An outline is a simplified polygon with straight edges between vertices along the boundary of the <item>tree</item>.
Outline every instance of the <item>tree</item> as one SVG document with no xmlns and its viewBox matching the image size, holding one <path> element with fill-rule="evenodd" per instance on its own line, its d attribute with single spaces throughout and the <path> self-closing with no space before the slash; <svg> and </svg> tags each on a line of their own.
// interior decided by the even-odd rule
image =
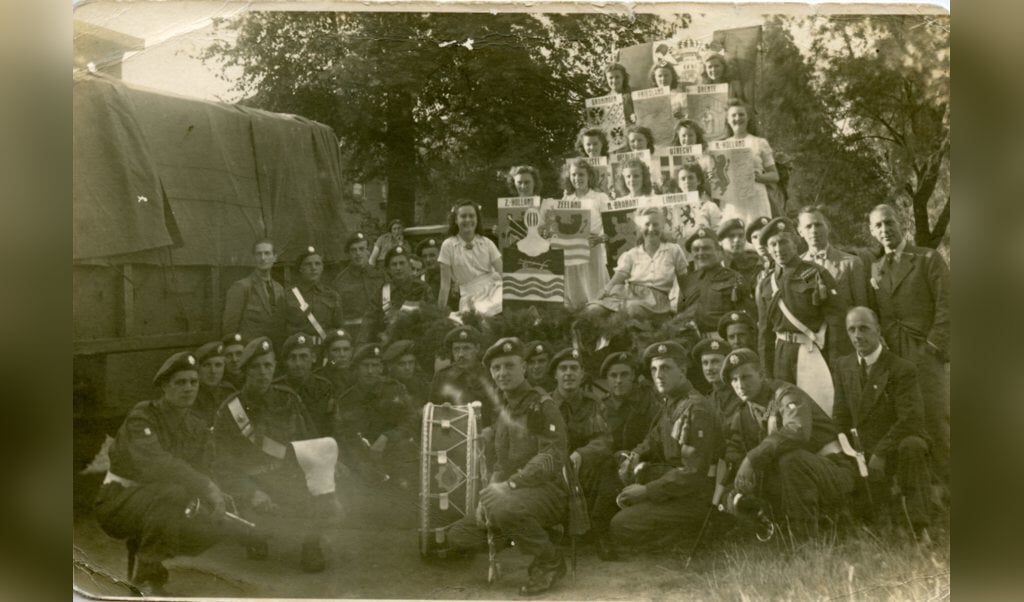
<svg viewBox="0 0 1024 602">
<path fill-rule="evenodd" d="M 341 141 L 349 178 L 359 181 L 382 177 L 389 182 L 388 216 L 413 223 L 417 191 L 424 200 L 424 219 L 437 220 L 453 200 L 462 196 L 482 200 L 508 194 L 500 173 L 515 164 L 528 163 L 540 168 L 548 195 L 552 193 L 562 158 L 570 154 L 582 117 L 583 98 L 604 92 L 602 68 L 613 50 L 670 34 L 689 20 L 684 14 L 672 21 L 651 15 L 549 15 L 469 13 L 269 13 L 249 13 L 238 19 L 216 24 L 238 34 L 233 42 L 222 41 L 208 48 L 203 56 L 243 70 L 236 89 L 249 95 L 245 103 L 269 110 L 294 113 L 331 125 Z"/>
<path fill-rule="evenodd" d="M 950 142 L 949 123 L 949 18 L 941 16 L 885 15 L 864 17 L 812 17 L 809 24 L 815 39 L 811 47 L 811 58 L 817 67 L 816 90 L 848 145 L 868 148 L 875 154 L 893 188 L 911 208 L 917 245 L 936 248 L 945 237 L 950 218 L 950 200 L 948 183 Z"/>
</svg>

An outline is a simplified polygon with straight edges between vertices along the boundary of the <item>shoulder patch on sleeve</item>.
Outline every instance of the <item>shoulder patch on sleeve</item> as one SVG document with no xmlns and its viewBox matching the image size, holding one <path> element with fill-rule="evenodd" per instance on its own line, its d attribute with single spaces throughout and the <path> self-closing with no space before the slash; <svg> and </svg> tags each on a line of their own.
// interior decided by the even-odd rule
<svg viewBox="0 0 1024 602">
<path fill-rule="evenodd" d="M 792 410 L 796 409 L 796 404 L 793 402 L 789 402 L 787 406 L 788 409 Z"/>
<path fill-rule="evenodd" d="M 556 432 L 556 425 L 552 423 L 549 423 L 549 431 L 552 432 Z"/>
<path fill-rule="evenodd" d="M 143 434 L 147 436 L 151 436 L 152 434 L 152 432 L 150 428 L 148 427 L 144 427 L 143 432 Z"/>
</svg>

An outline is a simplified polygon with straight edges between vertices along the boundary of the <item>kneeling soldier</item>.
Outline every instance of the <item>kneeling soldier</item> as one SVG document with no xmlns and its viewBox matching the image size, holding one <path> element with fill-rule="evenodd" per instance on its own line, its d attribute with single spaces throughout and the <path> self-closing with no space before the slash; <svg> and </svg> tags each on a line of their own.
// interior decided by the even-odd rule
<svg viewBox="0 0 1024 602">
<path fill-rule="evenodd" d="M 563 472 L 567 459 L 567 434 L 564 421 L 553 400 L 526 382 L 523 344 L 517 338 L 503 338 L 486 351 L 484 360 L 500 392 L 501 414 L 495 425 L 496 463 L 488 486 L 481 491 L 477 517 L 468 516 L 448 528 L 446 539 L 451 550 L 483 551 L 486 547 L 488 528 L 512 541 L 525 553 L 535 557 L 529 569 L 529 581 L 519 592 L 524 595 L 536 595 L 547 591 L 567 572 L 566 563 L 559 550 L 552 542 L 545 528 L 561 524 L 566 519 L 568 511 L 568 488 Z"/>
<path fill-rule="evenodd" d="M 169 576 L 161 561 L 175 556 L 199 554 L 224 537 L 235 536 L 248 545 L 259 541 L 254 531 L 226 517 L 225 495 L 208 475 L 205 455 L 209 431 L 204 421 L 191 410 L 199 386 L 196 359 L 188 352 L 171 355 L 156 374 L 153 384 L 162 389 L 162 396 L 154 401 L 144 401 L 132 408 L 119 430 L 109 452 L 110 468 L 97 497 L 95 511 L 100 526 L 112 537 L 129 540 L 129 581 L 159 594 Z"/>
<path fill-rule="evenodd" d="M 316 360 L 316 347 L 312 336 L 302 333 L 296 333 L 289 337 L 282 346 L 281 358 L 286 365 L 286 373 L 273 382 L 289 388 L 298 394 L 318 436 L 331 436 L 333 431 L 333 416 L 335 412 L 334 389 L 332 384 L 327 378 L 313 373 L 313 367 Z"/>
<path fill-rule="evenodd" d="M 611 520 L 611 535 L 616 546 L 663 546 L 684 535 L 696 535 L 711 503 L 715 485 L 713 467 L 719 458 L 722 444 L 721 428 L 716 410 L 687 380 L 688 354 L 679 343 L 666 341 L 652 345 L 644 351 L 644 361 L 649 367 L 653 382 L 662 402 L 656 421 L 643 441 L 627 454 L 621 464 L 620 475 L 632 484 L 626 485 L 618 499 L 621 510 Z"/>
<path fill-rule="evenodd" d="M 722 381 L 730 383 L 744 404 L 735 414 L 727 430 L 726 459 L 731 466 L 737 466 L 729 507 L 735 506 L 736 494 L 767 500 L 776 511 L 776 520 L 788 519 L 790 527 L 796 536 L 816 535 L 819 517 L 826 511 L 838 507 L 854 489 L 856 472 L 852 459 L 842 454 L 834 422 L 805 392 L 794 385 L 778 380 L 765 378 L 757 352 L 747 349 L 737 349 L 727 356 L 722 369 Z"/>
</svg>

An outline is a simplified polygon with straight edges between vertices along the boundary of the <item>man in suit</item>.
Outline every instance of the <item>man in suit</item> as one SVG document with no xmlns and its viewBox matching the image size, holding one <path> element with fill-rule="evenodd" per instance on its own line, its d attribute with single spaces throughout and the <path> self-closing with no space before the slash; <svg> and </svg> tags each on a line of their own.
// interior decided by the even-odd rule
<svg viewBox="0 0 1024 602">
<path fill-rule="evenodd" d="M 826 268 L 836 281 L 838 294 L 849 307 L 860 306 L 868 307 L 867 277 L 863 261 L 857 256 L 841 251 L 830 243 L 830 225 L 821 206 L 809 205 L 800 209 L 798 216 L 798 228 L 800 236 L 808 243 L 808 249 L 801 257 L 806 261 L 816 263 Z"/>
<path fill-rule="evenodd" d="M 914 530 L 919 531 L 929 523 L 929 496 L 930 487 L 927 454 L 928 447 L 923 435 L 923 408 L 915 366 L 882 347 L 878 317 L 868 307 L 854 307 L 846 315 L 846 329 L 856 353 L 838 358 L 834 371 L 836 396 L 834 410 L 834 421 L 839 432 L 856 431 L 855 444 L 858 440 L 868 461 L 870 496 L 876 504 L 889 500 L 889 483 L 895 478 L 906 505 L 907 514 Z M 873 515 L 893 507 L 888 503 L 886 508 L 874 508 Z M 891 515 L 900 518 L 902 511 Z"/>
<path fill-rule="evenodd" d="M 871 281 L 879 312 L 882 333 L 891 351 L 916 365 L 924 404 L 925 425 L 931 447 L 932 466 L 938 478 L 948 484 L 949 474 L 949 385 L 947 369 L 950 332 L 949 301 L 949 276 L 947 264 L 935 250 L 908 245 L 896 211 L 888 205 L 879 205 L 872 210 L 869 219 L 871 234 L 883 247 L 885 254 L 871 265 Z"/>
<path fill-rule="evenodd" d="M 274 326 L 275 311 L 284 298 L 284 290 L 281 284 L 272 279 L 271 272 L 277 258 L 272 240 L 260 239 L 253 246 L 255 268 L 252 274 L 235 282 L 228 290 L 225 301 L 225 307 L 222 322 L 222 332 L 226 334 L 238 332 L 246 339 L 270 335 Z"/>
</svg>

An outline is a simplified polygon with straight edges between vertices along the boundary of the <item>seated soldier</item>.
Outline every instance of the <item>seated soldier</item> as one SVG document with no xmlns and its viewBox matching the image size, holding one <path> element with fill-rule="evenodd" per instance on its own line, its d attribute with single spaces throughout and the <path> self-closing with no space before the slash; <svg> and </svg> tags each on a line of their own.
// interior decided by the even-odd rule
<svg viewBox="0 0 1024 602">
<path fill-rule="evenodd" d="M 740 273 L 722 266 L 718 239 L 710 229 L 701 227 L 694 231 L 686 240 L 684 246 L 687 253 L 692 253 L 694 269 L 679 279 L 678 315 L 680 319 L 693 320 L 703 339 L 713 335 L 722 316 L 733 311 L 754 310 L 752 286 Z"/>
<path fill-rule="evenodd" d="M 226 360 L 223 350 L 223 344 L 217 340 L 199 347 L 194 354 L 198 365 L 199 383 L 199 388 L 193 410 L 203 418 L 208 427 L 212 426 L 215 413 L 220 406 L 236 389 L 224 380 Z"/>
<path fill-rule="evenodd" d="M 589 507 L 594 506 L 601 478 L 611 462 L 612 446 L 612 437 L 602 414 L 602 405 L 598 399 L 583 389 L 584 374 L 581 356 L 576 349 L 568 347 L 555 354 L 549 366 L 549 371 L 554 377 L 556 385 L 550 396 L 558 407 L 566 425 L 569 456 Z"/>
<path fill-rule="evenodd" d="M 325 355 L 325 364 L 315 372 L 330 381 L 337 396 L 344 392 L 355 383 L 355 375 L 351 365 L 351 360 L 354 348 L 350 334 L 345 329 L 333 329 L 328 332 L 322 347 Z"/>
<path fill-rule="evenodd" d="M 237 391 L 244 383 L 245 376 L 239 364 L 245 345 L 245 341 L 239 332 L 227 334 L 221 342 L 223 346 L 223 352 L 226 359 L 225 370 L 223 380 Z"/>
<path fill-rule="evenodd" d="M 608 354 L 601 366 L 599 377 L 608 381 L 609 395 L 602 400 L 602 412 L 612 440 L 610 449 L 617 450 L 633 449 L 643 441 L 656 417 L 658 403 L 653 390 L 649 385 L 638 380 L 639 370 L 635 356 L 627 351 Z M 618 510 L 616 499 L 624 486 L 619 478 L 616 462 L 605 462 L 590 511 L 592 537 L 599 544 L 598 553 L 600 558 L 607 561 L 618 560 L 617 555 L 608 535 L 610 521 Z"/>
<path fill-rule="evenodd" d="M 99 525 L 111 537 L 129 540 L 129 580 L 137 586 L 160 595 L 169 575 L 161 561 L 175 556 L 199 554 L 222 538 L 235 537 L 247 545 L 259 545 L 256 531 L 226 517 L 226 498 L 209 475 L 206 453 L 209 431 L 202 419 L 191 411 L 198 388 L 197 361 L 190 353 L 182 352 L 173 355 L 161 366 L 154 379 L 154 385 L 163 391 L 160 399 L 139 403 L 130 410 L 109 450 L 110 468 L 96 498 L 95 512 Z"/>
<path fill-rule="evenodd" d="M 333 479 L 338 447 L 331 438 L 314 439 L 317 434 L 298 395 L 289 388 L 273 383 L 276 362 L 272 345 L 267 337 L 257 337 L 246 345 L 240 364 L 246 376 L 244 386 L 217 411 L 214 424 L 214 464 L 218 481 L 239 501 L 256 512 L 282 514 L 302 520 L 305 531 L 300 564 L 305 572 L 324 571 L 325 562 L 321 546 L 321 535 L 327 523 L 337 512 Z M 253 557 L 266 557 L 267 549 L 265 545 L 249 550 Z M 315 488 L 308 483 L 307 478 L 314 470 L 322 477 Z M 315 445 L 313 459 L 306 453 L 307 445 Z"/>
<path fill-rule="evenodd" d="M 715 484 L 713 469 L 719 457 L 722 443 L 721 429 L 717 413 L 708 400 L 696 391 L 686 377 L 688 354 L 682 346 L 670 340 L 651 345 L 644 352 L 644 361 L 649 367 L 654 386 L 662 400 L 658 418 L 643 441 L 626 454 L 620 465 L 619 473 L 627 484 L 617 498 L 621 509 L 611 520 L 612 541 L 617 547 L 665 546 L 682 537 L 695 537 L 712 500 Z"/>
<path fill-rule="evenodd" d="M 422 415 L 422 410 L 429 392 L 429 378 L 419 369 L 413 341 L 409 340 L 399 340 L 388 345 L 383 354 L 386 375 L 404 385 L 410 397 L 410 402 L 417 412 L 418 417 Z"/>
<path fill-rule="evenodd" d="M 414 277 L 409 260 L 410 254 L 406 247 L 396 246 L 386 252 L 383 263 L 388 280 L 382 283 L 377 297 L 378 303 L 372 306 L 364 318 L 365 340 L 377 340 L 386 327 L 403 311 L 412 311 L 431 305 L 437 297 L 428 284 Z"/>
<path fill-rule="evenodd" d="M 836 392 L 834 420 L 838 431 L 854 434 L 850 441 L 867 457 L 869 486 L 873 489 L 870 498 L 878 507 L 864 509 L 875 513 L 889 513 L 894 524 L 902 524 L 904 502 L 911 528 L 919 535 L 930 523 L 929 505 L 930 479 L 928 448 L 924 435 L 923 406 L 915 365 L 882 347 L 879 321 L 873 311 L 865 307 L 855 307 L 848 312 L 846 318 L 847 332 L 855 350 L 854 354 L 839 358 L 834 372 Z M 889 484 L 895 479 L 899 489 L 899 498 L 891 499 Z"/>
<path fill-rule="evenodd" d="M 708 397 L 712 404 L 718 412 L 723 425 L 727 424 L 732 416 L 742 403 L 730 385 L 725 383 L 721 379 L 721 370 L 724 359 L 733 350 L 727 343 L 715 340 L 705 340 L 698 343 L 691 353 L 691 358 L 701 369 L 703 377 L 709 382 L 712 388 Z"/>
<path fill-rule="evenodd" d="M 286 369 L 285 374 L 275 379 L 273 383 L 289 388 L 298 394 L 317 436 L 326 437 L 333 435 L 333 418 L 335 411 L 335 395 L 333 386 L 329 380 L 322 376 L 313 374 L 313 368 L 316 358 L 316 348 L 313 337 L 302 333 L 297 333 L 290 336 L 282 345 L 280 358 L 285 364 Z"/>
<path fill-rule="evenodd" d="M 524 595 L 535 595 L 548 591 L 566 572 L 566 563 L 560 551 L 552 542 L 545 528 L 562 524 L 568 513 L 568 488 L 563 472 L 567 459 L 567 435 L 564 422 L 553 400 L 528 384 L 525 377 L 524 348 L 517 338 L 505 338 L 496 342 L 484 355 L 484 360 L 499 390 L 502 418 L 495 423 L 495 468 L 490 477 L 490 484 L 480 492 L 477 516 L 468 515 L 446 530 L 446 540 L 450 550 L 482 551 L 487 549 L 488 528 L 505 542 L 510 540 L 525 553 L 534 557 L 529 569 L 529 581 L 519 592 Z"/>
<path fill-rule="evenodd" d="M 475 401 L 482 402 L 480 426 L 481 430 L 492 425 L 497 413 L 495 392 L 489 376 L 480 362 L 480 332 L 471 326 L 460 326 L 449 331 L 444 340 L 444 349 L 451 353 L 452 365 L 435 373 L 431 383 L 429 401 L 436 404 L 450 403 L 454 405 L 467 405 Z"/>
<path fill-rule="evenodd" d="M 549 374 L 548 369 L 552 355 L 552 349 L 549 343 L 538 340 L 529 342 L 525 346 L 525 355 L 527 378 L 531 386 L 538 387 L 549 393 L 555 389 L 555 381 Z"/>
<path fill-rule="evenodd" d="M 724 254 L 723 263 L 724 267 L 739 273 L 743 276 L 746 282 L 751 283 L 755 282 L 756 276 L 762 267 L 762 262 L 757 252 L 746 247 L 745 229 L 743 221 L 737 217 L 721 222 L 717 232 L 717 236 Z M 760 218 L 752 223 L 760 223 L 765 218 Z"/>
<path fill-rule="evenodd" d="M 788 527 L 796 537 L 814 536 L 817 532 L 819 518 L 839 506 L 854 489 L 856 472 L 852 459 L 842 454 L 836 438 L 837 431 L 832 420 L 806 393 L 794 385 L 765 377 L 757 353 L 748 349 L 737 349 L 727 356 L 722 368 L 722 381 L 729 382 L 745 405 L 736 412 L 727 430 L 726 460 L 735 470 L 735 478 L 727 507 L 734 512 L 736 508 L 737 495 L 767 501 L 774 510 L 775 522 L 788 521 Z"/>
<path fill-rule="evenodd" d="M 745 311 L 737 311 L 723 315 L 717 324 L 717 331 L 722 340 L 726 342 L 734 349 L 744 348 L 753 349 L 757 344 L 757 325 L 755 319 Z"/>
<path fill-rule="evenodd" d="M 277 306 L 275 341 L 279 343 L 296 333 L 303 333 L 314 338 L 318 345 L 326 336 L 326 332 L 342 325 L 343 317 L 341 299 L 337 291 L 322 281 L 323 267 L 324 263 L 323 254 L 313 246 L 309 246 L 300 251 L 294 263 L 296 278 L 285 290 L 284 301 Z"/>
<path fill-rule="evenodd" d="M 404 386 L 394 379 L 384 376 L 383 355 L 380 345 L 368 344 L 358 347 L 353 358 L 357 376 L 356 383 L 339 397 L 334 422 L 334 433 L 352 467 L 372 483 L 381 483 L 391 480 L 402 489 L 408 489 L 416 470 L 417 454 L 413 439 L 416 428 L 416 411 Z"/>
</svg>

